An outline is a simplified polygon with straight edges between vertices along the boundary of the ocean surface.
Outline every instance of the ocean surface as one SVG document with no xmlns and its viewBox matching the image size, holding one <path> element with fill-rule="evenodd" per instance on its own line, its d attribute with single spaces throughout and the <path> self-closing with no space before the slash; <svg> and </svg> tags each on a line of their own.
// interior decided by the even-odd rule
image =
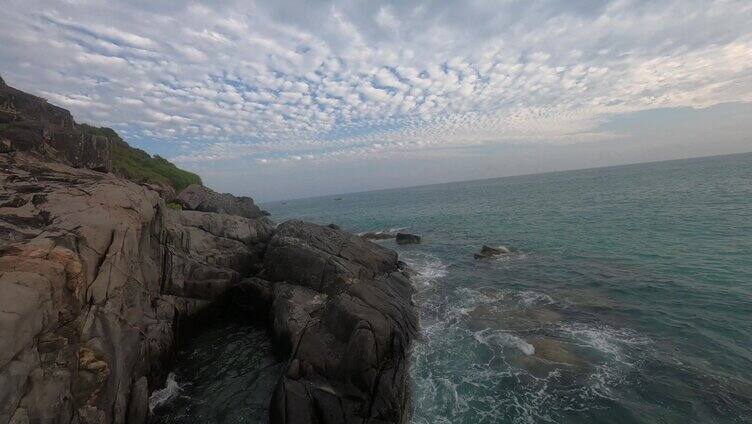
<svg viewBox="0 0 752 424">
<path fill-rule="evenodd" d="M 514 177 L 323 197 L 264 204 L 276 221 L 295 218 L 326 224 L 335 223 L 352 232 L 404 230 L 424 237 L 421 245 L 396 245 L 393 240 L 381 241 L 421 274 L 414 281 L 423 332 L 412 353 L 412 423 L 715 423 L 752 423 L 752 154 L 735 155 Z M 472 256 L 484 245 L 507 245 L 514 253 L 494 259 L 477 260 Z M 188 373 L 181 384 L 190 384 Z"/>
</svg>

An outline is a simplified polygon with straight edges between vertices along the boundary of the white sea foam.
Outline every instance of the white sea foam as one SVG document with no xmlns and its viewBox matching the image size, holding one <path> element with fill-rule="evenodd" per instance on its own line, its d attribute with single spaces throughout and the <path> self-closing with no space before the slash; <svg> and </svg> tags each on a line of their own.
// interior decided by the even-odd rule
<svg viewBox="0 0 752 424">
<path fill-rule="evenodd" d="M 408 227 L 393 227 L 391 228 L 373 231 L 367 231 L 358 233 L 358 235 L 362 236 L 368 233 L 378 234 L 382 234 L 395 236 L 397 233 L 408 229 Z"/>
<path fill-rule="evenodd" d="M 519 300 L 519 304 L 526 307 L 540 305 L 550 305 L 556 302 L 548 295 L 544 293 L 532 291 L 523 291 L 518 293 Z"/>
<path fill-rule="evenodd" d="M 579 346 L 589 347 L 613 358 L 620 362 L 630 365 L 629 359 L 630 355 L 624 350 L 631 346 L 645 345 L 650 343 L 650 339 L 638 335 L 632 331 L 627 329 L 619 329 L 603 325 L 597 326 L 579 323 L 574 323 L 570 324 L 565 324 L 560 326 L 561 331 L 574 339 Z"/>
<path fill-rule="evenodd" d="M 411 256 L 403 256 L 402 259 L 418 274 L 413 279 L 417 286 L 424 288 L 431 285 L 438 280 L 446 276 L 448 272 L 446 264 L 436 257 L 430 254 L 420 253 L 417 252 Z"/>
<path fill-rule="evenodd" d="M 172 401 L 179 396 L 182 390 L 181 385 L 177 382 L 175 373 L 169 373 L 166 380 L 164 388 L 156 390 L 149 396 L 149 408 L 152 413 L 155 409 Z"/>
<path fill-rule="evenodd" d="M 504 331 L 488 329 L 484 329 L 473 333 L 473 337 L 480 343 L 489 346 L 493 345 L 501 347 L 505 347 L 516 348 L 526 355 L 529 356 L 534 354 L 535 350 L 534 346 L 519 337 Z"/>
</svg>

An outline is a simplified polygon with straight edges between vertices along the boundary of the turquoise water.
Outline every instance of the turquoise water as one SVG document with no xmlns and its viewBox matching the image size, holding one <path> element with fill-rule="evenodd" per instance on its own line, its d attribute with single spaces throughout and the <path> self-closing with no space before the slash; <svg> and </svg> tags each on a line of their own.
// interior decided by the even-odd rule
<svg viewBox="0 0 752 424">
<path fill-rule="evenodd" d="M 422 274 L 415 280 L 423 334 L 412 355 L 413 423 L 664 422 L 752 422 L 752 154 L 746 154 L 457 183 L 264 204 L 276 221 L 295 217 L 325 224 L 334 223 L 354 232 L 405 229 L 425 237 L 422 245 L 398 246 L 391 240 L 382 241 Z M 515 253 L 498 259 L 476 261 L 472 255 L 484 244 L 509 246 Z"/>
</svg>

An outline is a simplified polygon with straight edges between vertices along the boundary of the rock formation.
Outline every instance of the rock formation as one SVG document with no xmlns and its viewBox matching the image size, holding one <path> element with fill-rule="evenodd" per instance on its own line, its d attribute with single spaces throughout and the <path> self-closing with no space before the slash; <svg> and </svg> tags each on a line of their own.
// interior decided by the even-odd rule
<svg viewBox="0 0 752 424">
<path fill-rule="evenodd" d="M 48 159 L 74 166 L 108 172 L 111 168 L 111 141 L 106 137 L 84 133 L 78 128 L 69 111 L 50 104 L 45 100 L 13 88 L 3 83 L 0 87 L 0 152 L 19 151 L 33 151 Z"/>
<path fill-rule="evenodd" d="M 144 411 L 146 399 L 142 386 L 161 376 L 164 360 L 171 352 L 177 320 L 220 295 L 227 288 L 261 268 L 264 246 L 271 236 L 272 226 L 265 218 L 253 220 L 221 214 L 170 210 L 155 191 L 111 175 L 42 161 L 25 153 L 0 154 L 0 335 L 0 422 L 8 422 L 12 416 L 34 422 L 135 422 L 128 418 L 129 409 Z"/>
<path fill-rule="evenodd" d="M 348 423 L 352 422 L 401 423 L 406 419 L 409 392 L 407 379 L 409 346 L 417 331 L 417 319 L 411 300 L 413 290 L 407 276 L 398 270 L 397 255 L 392 251 L 340 230 L 298 221 L 289 221 L 279 226 L 266 251 L 264 277 L 275 282 L 272 293 L 271 324 L 276 343 L 289 358 L 287 373 L 277 385 L 271 407 L 271 421 L 277 423 Z"/>
<path fill-rule="evenodd" d="M 171 210 L 155 189 L 106 173 L 107 149 L 98 151 L 99 159 L 85 158 L 97 145 L 55 135 L 77 129 L 68 112 L 0 83 L 0 118 L 14 124 L 0 132 L 0 143 L 8 148 L 0 154 L 0 423 L 143 423 L 146 419 L 148 393 L 160 385 L 166 374 L 166 362 L 175 348 L 176 333 L 186 318 L 210 305 L 231 301 L 253 316 L 267 320 L 279 354 L 288 359 L 286 373 L 276 385 L 270 412 L 271 423 L 400 423 L 406 421 L 409 399 L 407 376 L 409 350 L 419 324 L 411 301 L 413 292 L 405 268 L 392 251 L 334 227 L 291 221 L 275 228 L 251 199 L 216 193 L 201 186 L 191 186 L 177 197 L 186 210 Z M 27 128 L 15 124 L 35 112 L 41 117 Z"/>
<path fill-rule="evenodd" d="M 259 207 L 255 205 L 253 199 L 249 197 L 237 197 L 230 194 L 225 194 L 217 193 L 203 186 L 197 184 L 193 184 L 184 189 L 178 196 L 176 200 L 184 209 L 208 212 L 227 213 L 225 214 L 236 215 L 247 218 L 257 218 L 265 215 Z"/>
<path fill-rule="evenodd" d="M 510 249 L 505 246 L 491 247 L 483 244 L 481 251 L 474 254 L 475 259 L 485 259 L 499 256 L 504 255 L 511 253 Z"/>
<path fill-rule="evenodd" d="M 417 235 L 406 233 L 396 233 L 395 239 L 397 244 L 417 244 L 421 243 L 421 237 Z"/>
</svg>

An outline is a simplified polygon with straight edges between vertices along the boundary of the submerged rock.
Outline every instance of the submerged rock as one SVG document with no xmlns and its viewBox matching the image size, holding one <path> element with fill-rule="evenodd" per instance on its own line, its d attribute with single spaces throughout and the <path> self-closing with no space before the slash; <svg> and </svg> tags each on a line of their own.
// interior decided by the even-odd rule
<svg viewBox="0 0 752 424">
<path fill-rule="evenodd" d="M 480 259 L 491 258 L 503 255 L 510 254 L 511 250 L 505 246 L 491 247 L 483 244 L 481 251 L 473 255 L 476 259 Z"/>
<path fill-rule="evenodd" d="M 407 233 L 397 233 L 395 237 L 397 244 L 417 244 L 421 243 L 421 236 L 416 235 Z"/>
</svg>

